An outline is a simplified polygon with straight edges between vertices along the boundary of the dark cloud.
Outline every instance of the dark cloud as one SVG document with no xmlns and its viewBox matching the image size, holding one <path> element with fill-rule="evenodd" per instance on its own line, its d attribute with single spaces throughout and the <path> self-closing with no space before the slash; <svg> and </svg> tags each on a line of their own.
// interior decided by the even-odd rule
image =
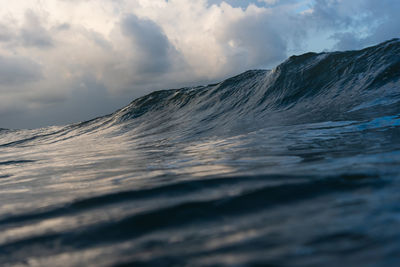
<svg viewBox="0 0 400 267">
<path fill-rule="evenodd" d="M 84 34 L 87 38 L 93 42 L 98 46 L 106 50 L 106 51 L 110 51 L 112 48 L 112 46 L 110 42 L 104 38 L 104 36 L 92 30 L 85 31 Z"/>
<path fill-rule="evenodd" d="M 359 48 L 365 46 L 364 42 L 358 36 L 356 32 L 338 32 L 340 33 L 335 33 L 331 35 L 331 39 L 336 40 L 335 49 L 340 50 L 345 50 L 343 51 Z"/>
<path fill-rule="evenodd" d="M 384 0 L 380 1 L 372 0 L 356 0 L 350 1 L 328 0 L 316 0 L 313 6 L 313 12 L 305 17 L 304 22 L 311 29 L 316 29 L 320 31 L 331 32 L 331 39 L 337 41 L 334 49 L 343 50 L 357 49 L 382 42 L 395 37 L 400 37 L 400 16 L 398 15 L 400 8 L 400 1 L 396 0 Z"/>
<path fill-rule="evenodd" d="M 116 109 L 121 107 L 112 102 L 116 101 L 122 106 L 121 99 L 115 99 L 111 96 L 103 83 L 91 75 L 90 74 L 86 74 L 79 79 L 71 91 L 67 100 L 57 113 L 61 114 L 60 118 L 65 122 L 69 122 L 70 123 L 76 121 L 88 120 L 98 116 L 105 115 L 112 112 Z"/>
<path fill-rule="evenodd" d="M 1 24 L 0 25 L 0 42 L 10 42 L 13 38 L 14 40 L 15 36 L 13 32 L 7 25 Z"/>
<path fill-rule="evenodd" d="M 42 74 L 40 65 L 29 59 L 17 57 L 6 57 L 0 56 L 0 85 L 4 85 L 8 86 L 24 84 L 36 81 L 42 78 Z"/>
<path fill-rule="evenodd" d="M 27 11 L 25 15 L 25 21 L 23 26 L 20 32 L 22 43 L 25 46 L 31 46 L 41 48 L 47 48 L 53 46 L 53 41 L 51 36 L 49 32 L 43 27 L 39 17 L 35 13 L 31 11 Z"/>
<path fill-rule="evenodd" d="M 346 28 L 351 26 L 355 24 L 357 20 L 356 10 L 352 10 L 352 3 L 348 4 L 343 4 L 346 2 L 353 2 L 355 1 L 350 1 L 326 0 L 315 0 L 313 7 L 312 5 L 313 12 L 307 16 L 311 23 L 306 26 L 312 28 L 316 28 L 322 30 L 326 30 Z M 343 7 L 346 5 L 346 8 Z"/>
<path fill-rule="evenodd" d="M 365 4 L 366 10 L 368 10 L 368 14 L 364 21 L 364 25 L 368 25 L 369 33 L 364 37 L 358 37 L 362 44 L 367 45 L 378 43 L 396 37 L 400 37 L 400 18 L 399 14 L 400 6 L 400 1 L 396 0 L 380 0 L 382 1 L 367 0 Z"/>
<path fill-rule="evenodd" d="M 235 54 L 230 58 L 231 66 L 239 67 L 241 65 L 245 68 L 258 68 L 267 66 L 271 67 L 286 57 L 288 37 L 281 33 L 281 29 L 274 27 L 278 19 L 272 16 L 254 16 L 252 17 L 246 17 L 237 21 L 237 22 L 230 24 L 226 30 L 224 28 L 223 41 L 230 45 Z"/>
<path fill-rule="evenodd" d="M 66 31 L 71 29 L 71 25 L 67 23 L 63 23 L 61 24 L 60 24 L 54 27 L 55 30 L 58 31 Z"/>
<path fill-rule="evenodd" d="M 131 97 L 123 95 L 110 95 L 105 86 L 94 77 L 89 74 L 83 76 L 76 83 L 72 85 L 71 90 L 67 95 L 49 94 L 35 95 L 26 97 L 30 103 L 36 103 L 35 108 L 30 108 L 22 103 L 14 107 L 10 107 L 4 110 L 0 109 L 0 128 L 31 128 L 35 128 L 50 125 L 63 125 L 92 119 L 102 115 L 109 114 L 127 104 L 131 101 Z"/>
<path fill-rule="evenodd" d="M 122 20 L 122 32 L 131 39 L 136 56 L 135 57 L 135 62 L 138 73 L 144 73 L 153 74 L 165 72 L 171 65 L 172 58 L 171 58 L 174 48 L 160 27 L 153 21 L 146 19 L 140 19 L 132 14 Z"/>
</svg>

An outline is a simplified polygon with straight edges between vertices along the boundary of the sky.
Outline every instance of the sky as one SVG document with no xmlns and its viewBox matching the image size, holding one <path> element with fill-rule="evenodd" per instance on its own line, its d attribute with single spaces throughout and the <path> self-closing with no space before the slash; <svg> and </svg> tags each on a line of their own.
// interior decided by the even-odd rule
<svg viewBox="0 0 400 267">
<path fill-rule="evenodd" d="M 390 39 L 400 37 L 400 1 L 394 0 L 190 0 L 0 0 L 0 128 L 35 128 L 50 125 L 60 125 L 87 120 L 110 113 L 126 105 L 136 98 L 155 90 L 207 84 L 223 80 L 249 69 L 271 69 L 291 55 L 309 52 L 359 49 Z"/>
</svg>

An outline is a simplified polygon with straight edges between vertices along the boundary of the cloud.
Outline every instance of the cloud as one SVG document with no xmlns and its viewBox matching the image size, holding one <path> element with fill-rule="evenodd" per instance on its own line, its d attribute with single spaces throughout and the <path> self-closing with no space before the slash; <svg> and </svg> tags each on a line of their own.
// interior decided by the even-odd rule
<svg viewBox="0 0 400 267">
<path fill-rule="evenodd" d="M 0 24 L 0 42 L 8 42 L 14 38 L 13 33 L 10 28 L 6 25 L 4 24 Z"/>
<path fill-rule="evenodd" d="M 334 49 L 345 50 L 356 49 L 375 44 L 396 37 L 400 37 L 400 17 L 397 15 L 400 8 L 400 2 L 396 0 L 385 0 L 381 1 L 369 0 L 354 0 L 350 1 L 334 0 L 316 0 L 311 12 L 304 19 L 306 25 L 311 28 L 313 25 L 317 25 L 315 28 L 320 31 L 330 32 L 330 38 L 335 41 Z"/>
<path fill-rule="evenodd" d="M 0 85 L 5 86 L 11 86 L 20 85 L 36 81 L 42 78 L 41 67 L 35 62 L 31 60 L 26 58 L 16 57 L 6 57 L 0 56 Z"/>
<path fill-rule="evenodd" d="M 244 69 L 264 67 L 271 67 L 286 57 L 287 49 L 289 38 L 280 31 L 285 28 L 286 19 L 283 20 L 268 12 L 268 10 L 260 10 L 257 8 L 252 8 L 245 11 L 240 18 L 226 24 L 217 35 L 219 44 L 225 46 L 225 51 L 229 66 L 238 66 L 242 65 Z M 279 28 L 275 27 L 277 23 L 281 24 Z"/>
<path fill-rule="evenodd" d="M 21 29 L 21 34 L 22 44 L 25 46 L 30 46 L 42 48 L 52 47 L 53 43 L 52 39 L 48 31 L 43 27 L 39 17 L 35 13 L 29 10 L 25 14 L 25 20 L 23 25 Z"/>
<path fill-rule="evenodd" d="M 132 13 L 122 20 L 122 31 L 132 42 L 133 47 L 131 48 L 136 52 L 135 63 L 137 72 L 140 73 L 158 74 L 164 72 L 171 66 L 173 53 L 176 52 L 166 36 L 158 25 L 152 21 L 147 19 L 140 19 Z"/>
</svg>

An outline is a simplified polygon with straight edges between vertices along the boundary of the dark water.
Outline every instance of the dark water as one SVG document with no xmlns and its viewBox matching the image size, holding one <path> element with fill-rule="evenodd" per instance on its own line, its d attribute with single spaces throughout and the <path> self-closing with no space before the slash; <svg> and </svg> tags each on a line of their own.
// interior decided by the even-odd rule
<svg viewBox="0 0 400 267">
<path fill-rule="evenodd" d="M 0 130 L 0 266 L 194 266 L 246 265 L 299 266 L 400 266 L 400 40 L 393 40 L 377 46 L 358 51 L 315 54 L 311 53 L 290 58 L 272 71 L 249 71 L 220 83 L 203 87 L 159 91 L 134 101 L 128 106 L 108 116 L 80 124 L 31 130 Z"/>
</svg>

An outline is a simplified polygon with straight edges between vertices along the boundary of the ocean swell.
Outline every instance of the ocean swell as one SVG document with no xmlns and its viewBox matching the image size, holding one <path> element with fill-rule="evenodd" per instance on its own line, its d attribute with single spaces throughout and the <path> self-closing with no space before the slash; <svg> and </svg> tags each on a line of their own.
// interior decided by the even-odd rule
<svg viewBox="0 0 400 267">
<path fill-rule="evenodd" d="M 0 265 L 7 266 L 263 266 L 398 266 L 399 245 L 400 133 L 400 40 L 394 39 L 376 46 L 357 51 L 325 53 L 310 53 L 291 57 L 273 70 L 251 70 L 216 84 L 190 88 L 157 91 L 135 100 L 127 106 L 109 115 L 70 125 L 28 130 L 0 130 Z"/>
</svg>

